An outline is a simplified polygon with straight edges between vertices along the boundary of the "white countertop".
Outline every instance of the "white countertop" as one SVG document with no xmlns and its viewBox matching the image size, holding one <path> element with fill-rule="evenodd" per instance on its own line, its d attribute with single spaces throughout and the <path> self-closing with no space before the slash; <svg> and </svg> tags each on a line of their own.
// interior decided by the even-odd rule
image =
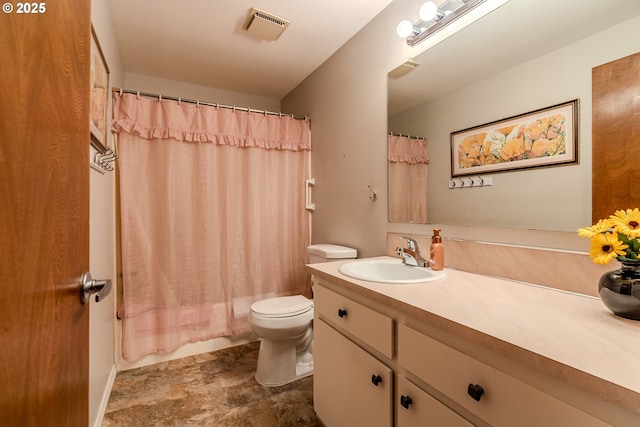
<svg viewBox="0 0 640 427">
<path fill-rule="evenodd" d="M 438 319 L 450 326 L 448 332 L 469 337 L 475 334 L 483 338 L 477 341 L 499 352 L 502 347 L 519 361 L 543 372 L 552 373 L 575 386 L 597 395 L 603 399 L 640 414 L 640 322 L 617 317 L 597 298 L 446 268 L 447 278 L 437 282 L 417 284 L 385 284 L 349 278 L 338 271 L 339 266 L 349 261 L 337 261 L 306 266 L 311 273 L 366 297 L 385 303 L 417 319 Z"/>
</svg>

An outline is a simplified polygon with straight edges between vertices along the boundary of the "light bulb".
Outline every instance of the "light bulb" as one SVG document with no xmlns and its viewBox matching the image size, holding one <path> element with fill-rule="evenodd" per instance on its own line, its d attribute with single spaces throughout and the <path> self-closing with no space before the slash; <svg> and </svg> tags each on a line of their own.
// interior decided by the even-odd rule
<svg viewBox="0 0 640 427">
<path fill-rule="evenodd" d="M 407 20 L 403 20 L 398 23 L 396 30 L 398 36 L 402 38 L 406 38 L 410 36 L 414 33 L 414 27 L 411 21 Z"/>
<path fill-rule="evenodd" d="M 420 7 L 419 12 L 419 16 L 422 21 L 428 21 L 432 20 L 437 17 L 438 12 L 438 8 L 436 4 L 432 1 L 427 1 Z"/>
</svg>

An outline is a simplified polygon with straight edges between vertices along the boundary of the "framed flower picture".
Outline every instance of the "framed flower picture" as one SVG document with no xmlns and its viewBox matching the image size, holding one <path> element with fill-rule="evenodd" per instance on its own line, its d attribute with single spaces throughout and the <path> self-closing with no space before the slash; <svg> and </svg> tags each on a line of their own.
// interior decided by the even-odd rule
<svg viewBox="0 0 640 427">
<path fill-rule="evenodd" d="M 96 34 L 92 24 L 91 29 L 92 36 L 91 40 L 90 61 L 90 141 L 92 146 L 101 153 L 105 153 L 107 149 L 107 115 L 108 101 L 109 79 L 109 70 Z"/>
<path fill-rule="evenodd" d="M 467 129 L 451 133 L 451 176 L 455 177 L 508 171 L 512 170 L 572 164 L 578 164 L 578 133 L 579 101 L 576 99 L 571 101 Z"/>
</svg>

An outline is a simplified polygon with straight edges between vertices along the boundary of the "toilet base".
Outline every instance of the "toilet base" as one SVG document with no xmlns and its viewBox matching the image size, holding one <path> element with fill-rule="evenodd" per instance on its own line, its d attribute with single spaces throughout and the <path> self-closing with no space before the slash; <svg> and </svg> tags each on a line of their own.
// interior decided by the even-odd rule
<svg viewBox="0 0 640 427">
<path fill-rule="evenodd" d="M 297 352 L 295 344 L 290 341 L 274 341 L 266 339 L 262 339 L 260 347 L 255 378 L 258 383 L 265 386 L 272 387 L 284 385 L 313 374 L 313 357 L 309 350 L 311 349 L 309 345 L 305 351 Z"/>
</svg>

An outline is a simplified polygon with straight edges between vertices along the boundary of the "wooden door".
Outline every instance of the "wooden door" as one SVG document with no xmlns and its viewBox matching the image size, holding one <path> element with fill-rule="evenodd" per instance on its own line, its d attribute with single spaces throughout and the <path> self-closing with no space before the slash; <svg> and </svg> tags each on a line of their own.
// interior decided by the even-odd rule
<svg viewBox="0 0 640 427">
<path fill-rule="evenodd" d="M 640 115 L 637 110 L 640 103 L 640 52 L 597 67 L 592 70 L 592 84 L 593 88 L 592 135 L 593 156 L 592 173 L 592 219 L 594 224 L 600 219 L 607 218 L 617 210 L 625 210 L 631 208 L 640 208 L 640 169 L 637 165 L 640 154 Z"/>
<path fill-rule="evenodd" d="M 89 167 L 89 97 L 90 2 L 86 0 L 56 0 L 42 3 L 46 9 L 33 13 L 18 13 L 18 3 L 12 1 L 15 10 L 0 15 L 0 382 L 0 426 L 88 426 L 88 335 L 89 305 L 80 305 L 80 275 L 89 267 Z"/>
</svg>

